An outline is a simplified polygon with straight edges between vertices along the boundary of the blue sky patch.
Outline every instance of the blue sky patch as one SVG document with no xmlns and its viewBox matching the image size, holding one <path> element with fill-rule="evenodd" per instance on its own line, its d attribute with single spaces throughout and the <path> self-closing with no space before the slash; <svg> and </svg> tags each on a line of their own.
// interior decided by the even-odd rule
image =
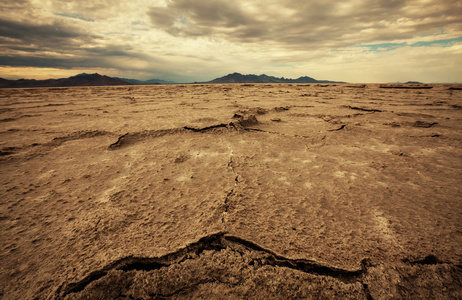
<svg viewBox="0 0 462 300">
<path fill-rule="evenodd" d="M 413 47 L 432 46 L 449 47 L 454 45 L 457 43 L 462 42 L 462 37 L 457 37 L 459 38 L 447 39 L 439 40 L 424 42 L 419 42 L 409 45 L 409 46 Z"/>
<path fill-rule="evenodd" d="M 462 42 L 462 37 L 457 37 L 459 38 L 446 39 L 430 41 L 424 41 L 418 42 L 411 44 L 405 42 L 401 43 L 384 43 L 376 44 L 360 45 L 356 47 L 360 47 L 369 48 L 369 51 L 377 52 L 381 52 L 394 50 L 403 47 L 407 46 L 412 47 L 430 47 L 434 46 L 443 47 L 450 47 L 458 43 Z"/>
<path fill-rule="evenodd" d="M 95 20 L 93 19 L 83 17 L 81 14 L 74 13 L 70 14 L 62 13 L 53 13 L 56 15 L 70 18 L 77 19 L 89 22 L 95 22 Z"/>
<path fill-rule="evenodd" d="M 360 45 L 357 47 L 362 47 L 369 48 L 370 51 L 378 52 L 389 51 L 406 46 L 407 46 L 407 43 L 382 43 L 380 44 L 374 44 L 364 45 Z"/>
</svg>

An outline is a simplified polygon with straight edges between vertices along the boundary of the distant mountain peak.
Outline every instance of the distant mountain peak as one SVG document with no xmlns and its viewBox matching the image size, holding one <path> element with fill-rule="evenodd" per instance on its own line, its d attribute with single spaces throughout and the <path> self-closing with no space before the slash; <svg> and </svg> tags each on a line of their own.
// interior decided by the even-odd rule
<svg viewBox="0 0 462 300">
<path fill-rule="evenodd" d="M 207 83 L 343 83 L 345 82 L 340 82 L 325 80 L 317 80 L 311 77 L 307 76 L 303 76 L 296 79 L 285 78 L 283 77 L 280 78 L 272 76 L 269 76 L 265 74 L 257 75 L 252 74 L 244 75 L 240 73 L 234 72 L 219 78 L 206 82 Z"/>
<path fill-rule="evenodd" d="M 132 83 L 116 78 L 112 78 L 107 76 L 96 73 L 90 74 L 85 73 L 81 73 L 67 78 L 54 79 L 38 80 L 31 79 L 9 80 L 4 80 L 0 81 L 0 87 L 20 88 L 37 87 L 59 87 L 82 86 L 103 86 L 126 85 L 132 85 Z"/>
<path fill-rule="evenodd" d="M 157 79 L 152 79 L 144 81 L 106 76 L 107 75 L 101 75 L 97 73 L 81 73 L 67 78 L 53 79 L 39 80 L 29 79 L 9 80 L 0 78 L 0 88 L 18 88 L 41 87 L 58 87 L 81 86 L 104 86 L 127 85 L 136 85 L 159 84 L 172 84 L 176 82 Z"/>
<path fill-rule="evenodd" d="M 119 79 L 132 83 L 139 85 L 143 85 L 160 84 L 175 84 L 176 82 L 159 79 L 157 79 L 141 80 L 125 78 L 119 78 Z"/>
<path fill-rule="evenodd" d="M 105 75 L 101 75 L 97 73 L 82 73 L 78 74 L 74 76 L 69 77 L 69 78 L 84 77 L 102 77 Z"/>
</svg>

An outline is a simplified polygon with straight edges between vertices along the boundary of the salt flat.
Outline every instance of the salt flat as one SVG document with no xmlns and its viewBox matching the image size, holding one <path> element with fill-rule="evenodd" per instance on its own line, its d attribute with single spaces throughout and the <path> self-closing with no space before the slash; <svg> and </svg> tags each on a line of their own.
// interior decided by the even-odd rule
<svg viewBox="0 0 462 300">
<path fill-rule="evenodd" d="M 225 85 L 188 85 L 0 89 L 0 250 L 0 295 L 5 299 L 68 299 L 235 298 L 343 298 L 362 299 L 421 298 L 453 299 L 462 297 L 462 94 L 461 85 L 295 84 L 229 84 Z"/>
</svg>

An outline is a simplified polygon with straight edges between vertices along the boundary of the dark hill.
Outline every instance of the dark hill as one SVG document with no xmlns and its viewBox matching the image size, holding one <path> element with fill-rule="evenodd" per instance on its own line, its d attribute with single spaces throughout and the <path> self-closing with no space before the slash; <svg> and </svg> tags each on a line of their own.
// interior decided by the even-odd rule
<svg viewBox="0 0 462 300">
<path fill-rule="evenodd" d="M 245 75 L 238 73 L 234 73 L 206 82 L 207 83 L 343 83 L 345 82 L 340 82 L 324 80 L 317 80 L 313 78 L 306 76 L 300 77 L 296 79 L 292 79 L 281 77 L 283 78 L 278 78 L 273 76 L 269 76 L 264 74 L 260 75 L 252 75 L 254 74 Z"/>
<path fill-rule="evenodd" d="M 83 73 L 78 75 L 67 78 L 55 79 L 39 80 L 29 79 L 9 80 L 0 78 L 0 87 L 5 88 L 17 88 L 40 87 L 58 87 L 81 86 L 87 86 L 130 85 L 134 84 L 123 80 L 102 75 L 96 73 L 90 74 Z"/>
<path fill-rule="evenodd" d="M 66 78 L 61 80 L 61 86 L 95 86 L 118 85 L 131 85 L 132 83 L 116 78 L 109 77 L 105 75 L 101 75 L 96 73 L 92 74 L 87 74 L 83 73 L 85 74 L 80 74 L 72 77 Z"/>
<path fill-rule="evenodd" d="M 151 79 L 143 81 L 141 80 L 124 78 L 120 78 L 120 79 L 134 84 L 141 85 L 161 84 L 174 84 L 177 82 L 163 80 L 159 79 Z"/>
</svg>

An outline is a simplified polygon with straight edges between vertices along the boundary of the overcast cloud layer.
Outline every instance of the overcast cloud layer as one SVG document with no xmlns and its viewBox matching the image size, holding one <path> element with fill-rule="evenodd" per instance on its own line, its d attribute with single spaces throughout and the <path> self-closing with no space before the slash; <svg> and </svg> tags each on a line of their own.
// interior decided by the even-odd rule
<svg viewBox="0 0 462 300">
<path fill-rule="evenodd" d="M 294 78 L 305 75 L 318 79 L 339 80 L 351 82 L 386 82 L 416 80 L 426 82 L 462 82 L 462 0 L 346 0 L 342 1 L 248 0 L 189 1 L 185 0 L 133 0 L 129 1 L 89 0 L 2 0 L 0 4 L 0 78 L 35 78 L 66 77 L 83 72 L 141 79 L 155 78 L 185 82 L 210 80 L 233 72 L 274 75 Z"/>
</svg>

